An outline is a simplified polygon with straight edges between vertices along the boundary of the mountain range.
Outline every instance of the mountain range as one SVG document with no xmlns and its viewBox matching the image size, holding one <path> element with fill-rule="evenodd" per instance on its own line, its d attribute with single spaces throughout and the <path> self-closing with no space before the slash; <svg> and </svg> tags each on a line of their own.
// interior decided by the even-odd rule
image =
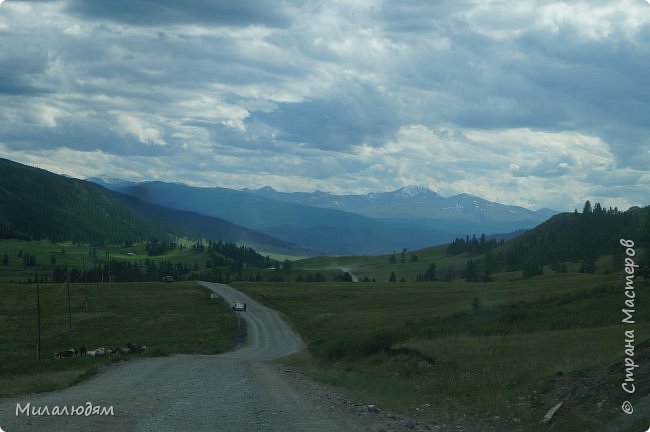
<svg viewBox="0 0 650 432">
<path fill-rule="evenodd" d="M 297 192 L 289 193 L 279 192 L 268 186 L 255 190 L 243 189 L 261 196 L 287 202 L 299 203 L 316 207 L 336 209 L 354 213 L 373 218 L 387 220 L 429 220 L 460 219 L 469 222 L 485 223 L 496 222 L 523 222 L 540 223 L 559 212 L 548 209 L 533 211 L 521 207 L 505 205 L 493 202 L 468 194 L 461 194 L 449 197 L 445 197 L 424 187 L 411 185 L 390 192 L 370 193 L 362 195 L 336 195 L 320 191 L 311 193 Z"/>
<path fill-rule="evenodd" d="M 268 188 L 252 191 L 217 188 L 200 188 L 161 182 L 134 183 L 119 181 L 106 182 L 94 180 L 109 187 L 52 173 L 0 158 L 0 238 L 47 239 L 54 241 L 68 240 L 96 244 L 184 237 L 243 243 L 266 251 L 291 255 L 388 253 L 405 248 L 412 250 L 439 244 L 474 233 L 485 233 L 488 239 L 513 239 L 499 249 L 497 259 L 508 265 L 522 265 L 523 260 L 545 263 L 555 260 L 575 260 L 586 251 L 599 255 L 610 253 L 609 247 L 622 235 L 647 243 L 650 236 L 648 209 L 632 208 L 625 212 L 595 206 L 592 213 L 556 215 L 540 224 L 536 222 L 545 217 L 544 212 L 533 212 L 519 207 L 507 206 L 467 195 L 446 198 L 425 188 L 409 187 L 386 193 L 338 196 L 321 192 L 295 194 L 278 192 Z M 526 223 L 539 225 L 534 229 L 514 231 Z M 485 227 L 505 226 L 510 228 L 492 232 Z M 480 229 L 473 231 L 463 230 L 472 224 Z M 436 215 L 439 219 L 425 219 L 427 214 Z"/>
<path fill-rule="evenodd" d="M 0 158 L 0 238 L 47 239 L 54 241 L 68 240 L 96 244 L 158 239 L 165 240 L 170 236 L 214 239 L 259 246 L 267 250 L 277 249 L 287 253 L 291 251 L 300 254 L 306 252 L 295 245 L 221 219 L 186 211 L 160 206 L 109 190 L 91 182 L 54 174 L 44 170 L 24 165 Z"/>
<path fill-rule="evenodd" d="M 154 204 L 225 219 L 311 250 L 315 253 L 334 254 L 368 254 L 385 253 L 401 248 L 413 249 L 444 243 L 471 233 L 508 233 L 534 227 L 556 212 L 549 210 L 534 212 L 521 207 L 503 205 L 465 194 L 446 198 L 425 188 L 410 186 L 391 192 L 356 195 L 335 195 L 319 191 L 311 193 L 283 193 L 267 187 L 256 190 L 237 190 L 217 187 L 203 188 L 164 182 L 150 182 L 134 183 L 113 179 L 109 181 L 94 178 L 88 179 L 110 189 Z"/>
</svg>

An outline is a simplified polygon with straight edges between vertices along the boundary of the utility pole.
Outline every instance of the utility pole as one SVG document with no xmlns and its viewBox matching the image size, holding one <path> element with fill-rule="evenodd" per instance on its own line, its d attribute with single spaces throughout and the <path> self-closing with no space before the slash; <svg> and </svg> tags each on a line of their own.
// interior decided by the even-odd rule
<svg viewBox="0 0 650 432">
<path fill-rule="evenodd" d="M 71 309 L 70 288 L 70 275 L 68 271 L 67 277 L 67 281 L 66 285 L 67 289 L 67 303 L 68 307 L 69 323 L 69 331 L 72 332 L 72 324 Z"/>
<path fill-rule="evenodd" d="M 110 254 L 110 250 L 107 246 L 106 253 L 106 266 L 108 283 L 110 284 L 111 282 L 111 273 Z"/>
<path fill-rule="evenodd" d="M 41 327 L 40 304 L 40 288 L 37 282 L 36 288 L 37 310 L 37 348 L 36 346 L 37 361 L 40 361 L 41 343 Z"/>
</svg>

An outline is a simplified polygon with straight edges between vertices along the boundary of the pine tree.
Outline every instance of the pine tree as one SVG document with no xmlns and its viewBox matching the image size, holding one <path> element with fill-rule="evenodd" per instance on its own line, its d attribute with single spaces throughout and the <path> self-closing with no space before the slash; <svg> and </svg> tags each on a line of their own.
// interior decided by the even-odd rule
<svg viewBox="0 0 650 432">
<path fill-rule="evenodd" d="M 593 213 L 595 214 L 593 215 L 600 216 L 605 214 L 605 213 L 602 208 L 600 203 L 598 202 L 597 202 L 594 207 Z"/>
<path fill-rule="evenodd" d="M 471 260 L 468 260 L 467 262 L 465 274 L 465 278 L 467 282 L 475 282 L 479 280 L 479 274 L 478 267 L 475 261 Z"/>
<path fill-rule="evenodd" d="M 389 278 L 389 282 L 396 282 L 396 276 L 394 271 L 391 271 L 390 277 Z"/>
<path fill-rule="evenodd" d="M 423 277 L 423 279 L 428 281 L 432 281 L 436 280 L 436 267 L 435 263 L 431 263 L 428 268 Z"/>
<path fill-rule="evenodd" d="M 591 256 L 587 256 L 583 261 L 581 266 L 580 273 L 594 273 L 596 269 L 595 257 Z"/>
</svg>

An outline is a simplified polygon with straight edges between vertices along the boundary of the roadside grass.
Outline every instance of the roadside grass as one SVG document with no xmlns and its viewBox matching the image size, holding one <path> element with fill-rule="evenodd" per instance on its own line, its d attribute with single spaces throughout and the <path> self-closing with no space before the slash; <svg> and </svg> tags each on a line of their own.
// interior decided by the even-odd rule
<svg viewBox="0 0 650 432">
<path fill-rule="evenodd" d="M 549 275 L 531 279 L 498 283 L 435 282 L 417 283 L 287 283 L 283 284 L 267 283 L 234 283 L 233 285 L 253 295 L 266 305 L 284 312 L 295 325 L 302 328 L 301 334 L 311 341 L 326 340 L 349 334 L 377 333 L 385 331 L 396 333 L 402 328 L 407 335 L 417 330 L 421 332 L 436 325 L 435 319 L 473 310 L 472 302 L 475 297 L 479 299 L 482 309 L 487 310 L 495 306 L 524 301 L 534 301 L 596 289 L 604 284 L 616 284 L 616 275 L 567 274 Z M 615 313 L 615 304 L 607 313 Z"/>
<path fill-rule="evenodd" d="M 36 361 L 37 326 L 36 285 L 0 284 L 3 300 L 0 306 L 0 356 L 4 359 L 0 371 L 0 397 L 14 396 L 27 393 L 48 391 L 68 386 L 94 373 L 98 367 L 117 361 L 141 356 L 164 355 L 175 353 L 194 353 L 215 354 L 232 348 L 237 325 L 236 317 L 221 298 L 210 298 L 210 291 L 192 282 L 166 283 L 70 284 L 70 296 L 72 331 L 68 311 L 67 290 L 65 284 L 40 284 L 41 324 L 41 361 Z M 53 359 L 53 353 L 84 345 L 91 349 L 99 347 L 113 348 L 125 346 L 129 342 L 147 346 L 147 353 L 107 358 L 75 358 Z"/>
<path fill-rule="evenodd" d="M 282 312 L 301 335 L 311 353 L 286 360 L 317 379 L 346 389 L 358 400 L 419 417 L 451 422 L 467 417 L 467 426 L 479 424 L 499 430 L 548 430 L 548 426 L 540 423 L 545 413 L 555 404 L 567 397 L 566 408 L 555 417 L 554 430 L 592 430 L 620 413 L 620 385 L 625 375 L 613 376 L 606 368 L 615 362 L 622 363 L 625 325 L 621 324 L 624 280 L 613 274 L 549 273 L 525 280 L 519 274 L 497 274 L 493 283 L 439 282 L 411 283 L 233 284 L 257 300 Z M 639 295 L 636 300 L 635 326 L 637 346 L 650 338 L 650 300 Z M 578 379 L 588 375 L 596 384 L 585 395 Z M 642 378 L 650 372 L 638 372 L 640 379 L 637 395 L 646 395 L 650 388 Z M 571 377 L 559 390 L 554 383 L 559 376 Z M 650 283 L 637 279 L 637 292 L 646 291 Z"/>
</svg>

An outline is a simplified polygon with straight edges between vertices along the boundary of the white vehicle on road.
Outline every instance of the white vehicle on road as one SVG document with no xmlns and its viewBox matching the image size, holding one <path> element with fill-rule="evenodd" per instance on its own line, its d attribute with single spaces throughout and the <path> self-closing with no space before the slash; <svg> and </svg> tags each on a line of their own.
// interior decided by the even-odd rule
<svg viewBox="0 0 650 432">
<path fill-rule="evenodd" d="M 232 307 L 233 311 L 246 311 L 247 308 L 246 303 L 242 303 L 236 302 L 238 303 L 234 303 Z"/>
</svg>

